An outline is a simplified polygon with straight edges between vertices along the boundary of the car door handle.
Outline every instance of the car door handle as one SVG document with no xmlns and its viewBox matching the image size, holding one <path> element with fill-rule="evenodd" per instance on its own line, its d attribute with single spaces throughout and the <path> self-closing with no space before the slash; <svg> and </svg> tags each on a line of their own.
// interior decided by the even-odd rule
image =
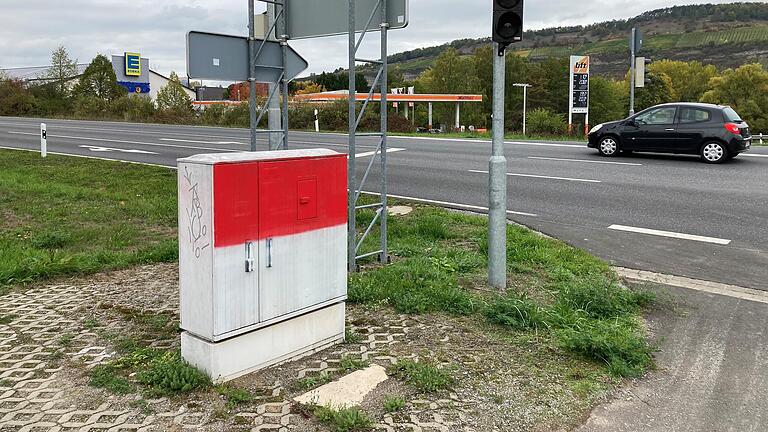
<svg viewBox="0 0 768 432">
<path fill-rule="evenodd" d="M 666 130 L 666 131 L 671 132 L 677 130 L 673 128 L 669 128 L 667 129 Z"/>
</svg>

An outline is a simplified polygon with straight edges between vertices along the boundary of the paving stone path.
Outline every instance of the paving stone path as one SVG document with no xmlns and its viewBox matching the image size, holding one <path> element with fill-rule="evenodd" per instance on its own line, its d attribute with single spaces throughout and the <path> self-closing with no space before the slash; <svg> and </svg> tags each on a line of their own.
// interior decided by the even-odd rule
<svg viewBox="0 0 768 432">
<path fill-rule="evenodd" d="M 178 398 L 144 399 L 139 395 L 116 396 L 88 385 L 88 370 L 115 357 L 115 350 L 105 338 L 105 334 L 125 332 L 131 324 L 117 318 L 111 310 L 118 307 L 150 315 L 164 313 L 178 317 L 178 300 L 175 265 L 159 265 L 101 275 L 64 284 L 44 285 L 25 291 L 15 291 L 0 298 L 0 431 L 226 431 L 232 430 L 273 431 L 320 431 L 327 430 L 296 410 L 290 399 L 296 382 L 311 375 L 336 372 L 343 357 L 352 357 L 388 366 L 398 360 L 391 352 L 394 347 L 407 342 L 411 330 L 430 331 L 430 323 L 391 313 L 370 318 L 370 311 L 350 307 L 348 314 L 351 330 L 362 336 L 360 343 L 341 345 L 301 360 L 269 369 L 246 378 L 264 383 L 264 392 L 253 402 L 234 412 L 222 414 L 220 397 L 211 391 Z M 466 417 L 473 403 L 455 394 L 441 394 L 433 399 L 417 398 L 409 400 L 402 411 L 376 419 L 375 431 L 474 431 L 467 424 Z M 168 349 L 177 348 L 179 341 L 177 337 L 163 340 L 146 340 L 151 346 Z"/>
</svg>

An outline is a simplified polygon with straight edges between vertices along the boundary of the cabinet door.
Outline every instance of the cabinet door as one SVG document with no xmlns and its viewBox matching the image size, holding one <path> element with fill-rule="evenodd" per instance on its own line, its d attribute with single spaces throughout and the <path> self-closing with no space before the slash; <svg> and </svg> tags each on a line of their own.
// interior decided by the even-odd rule
<svg viewBox="0 0 768 432">
<path fill-rule="evenodd" d="M 260 163 L 259 206 L 261 236 L 259 281 L 261 320 L 265 321 L 288 314 L 308 309 L 319 304 L 346 296 L 346 161 L 344 157 L 302 159 Z"/>
<path fill-rule="evenodd" d="M 258 203 L 258 163 L 246 164 L 223 164 L 214 166 L 214 296 L 215 336 L 224 336 L 228 333 L 259 323 L 258 258 L 259 224 Z M 246 262 L 250 256 L 253 261 L 253 271 L 248 271 Z"/>
</svg>

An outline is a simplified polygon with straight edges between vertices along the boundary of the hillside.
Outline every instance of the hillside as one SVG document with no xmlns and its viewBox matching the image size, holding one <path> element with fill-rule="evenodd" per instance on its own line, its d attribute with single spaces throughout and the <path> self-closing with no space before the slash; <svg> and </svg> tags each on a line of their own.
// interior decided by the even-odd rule
<svg viewBox="0 0 768 432">
<path fill-rule="evenodd" d="M 734 3 L 732 4 L 679 6 L 650 11 L 630 19 L 605 22 L 584 26 L 552 28 L 527 32 L 523 42 L 512 47 L 515 54 L 537 60 L 553 57 L 566 57 L 572 54 L 587 54 L 592 56 L 593 73 L 619 77 L 626 73 L 628 60 L 628 38 L 630 29 L 635 25 L 645 33 L 645 43 L 642 55 L 655 59 L 698 60 L 706 64 L 713 64 L 722 69 L 756 61 L 768 64 L 768 3 Z M 489 38 L 457 40 L 445 45 L 408 51 L 390 56 L 390 63 L 399 66 L 407 79 L 413 79 L 430 67 L 435 58 L 448 47 L 456 48 L 461 54 L 470 55 L 477 48 L 489 43 Z"/>
</svg>

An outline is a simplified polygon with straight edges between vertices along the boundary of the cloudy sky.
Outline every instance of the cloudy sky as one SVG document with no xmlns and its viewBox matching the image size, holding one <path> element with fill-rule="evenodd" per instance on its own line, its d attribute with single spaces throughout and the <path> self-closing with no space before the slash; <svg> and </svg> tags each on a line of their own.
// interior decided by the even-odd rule
<svg viewBox="0 0 768 432">
<path fill-rule="evenodd" d="M 0 0 L 0 68 L 49 65 L 50 53 L 56 46 L 65 45 L 74 58 L 86 63 L 98 53 L 116 54 L 128 51 L 139 52 L 150 59 L 152 68 L 158 72 L 185 71 L 185 33 L 194 30 L 243 35 L 247 33 L 247 0 L 70 0 L 62 1 L 40 0 Z M 409 28 L 390 32 L 390 52 L 394 53 L 420 47 L 426 47 L 461 38 L 488 36 L 490 31 L 490 0 L 411 0 Z M 526 5 L 526 27 L 530 29 L 566 25 L 585 24 L 612 19 L 627 18 L 652 9 L 674 5 L 701 3 L 689 0 L 527 0 Z M 295 41 L 290 44 L 310 62 L 309 72 L 320 72 L 346 66 L 346 37 L 334 37 L 313 40 Z M 377 38 L 372 37 L 365 47 L 367 58 L 378 58 Z M 263 3 L 257 3 L 257 13 L 264 10 Z M 290 0 L 296 2 L 322 0 Z"/>
</svg>

